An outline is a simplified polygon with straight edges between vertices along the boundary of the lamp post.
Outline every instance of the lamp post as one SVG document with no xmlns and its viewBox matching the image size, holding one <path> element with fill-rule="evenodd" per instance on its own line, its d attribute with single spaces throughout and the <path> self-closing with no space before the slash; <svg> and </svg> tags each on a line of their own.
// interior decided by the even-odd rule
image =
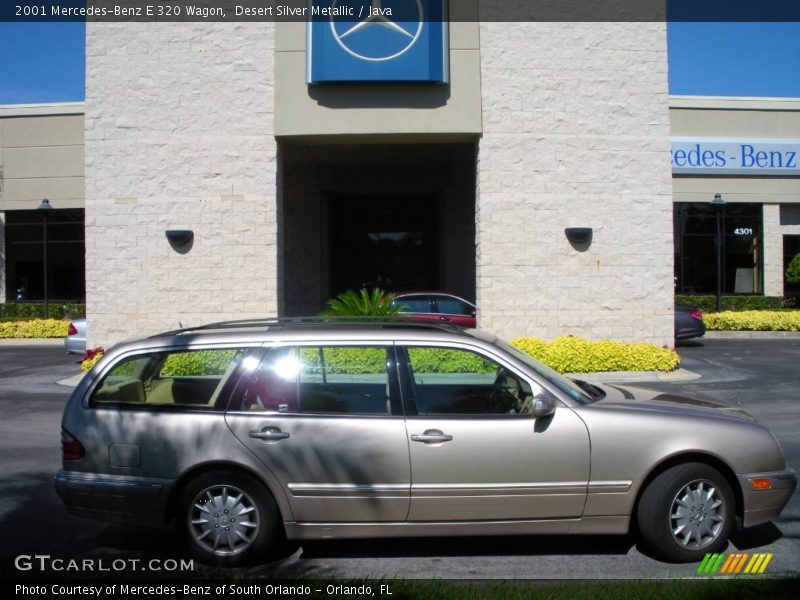
<svg viewBox="0 0 800 600">
<path fill-rule="evenodd" d="M 53 208 L 50 204 L 49 200 L 45 198 L 37 208 L 37 210 L 43 215 L 43 280 L 44 284 L 43 288 L 44 296 L 44 317 L 45 319 L 49 317 L 48 297 L 48 248 L 47 239 L 48 215 Z"/>
<path fill-rule="evenodd" d="M 720 313 L 721 309 L 722 281 L 722 247 L 723 243 L 722 228 L 722 211 L 726 203 L 719 193 L 716 193 L 713 200 L 710 204 L 715 209 L 716 221 L 716 234 L 715 238 L 716 254 L 716 311 Z"/>
</svg>

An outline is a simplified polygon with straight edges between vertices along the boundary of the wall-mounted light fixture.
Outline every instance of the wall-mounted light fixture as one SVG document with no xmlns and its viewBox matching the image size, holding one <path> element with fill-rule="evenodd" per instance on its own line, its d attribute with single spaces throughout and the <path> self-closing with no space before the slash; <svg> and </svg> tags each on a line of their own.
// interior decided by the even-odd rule
<svg viewBox="0 0 800 600">
<path fill-rule="evenodd" d="M 191 246 L 193 239 L 195 233 L 191 230 L 166 230 L 165 234 L 171 246 L 177 251 L 186 251 Z"/>
<path fill-rule="evenodd" d="M 574 245 L 583 245 L 591 242 L 593 230 L 588 227 L 570 227 L 565 229 L 566 236 L 570 243 Z"/>
</svg>

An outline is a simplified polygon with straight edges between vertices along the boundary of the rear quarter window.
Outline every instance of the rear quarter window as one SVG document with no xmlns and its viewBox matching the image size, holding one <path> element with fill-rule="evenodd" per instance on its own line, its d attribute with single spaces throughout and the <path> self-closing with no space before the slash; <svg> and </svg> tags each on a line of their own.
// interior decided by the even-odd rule
<svg viewBox="0 0 800 600">
<path fill-rule="evenodd" d="M 214 409 L 227 382 L 250 351 L 244 348 L 147 353 L 124 358 L 112 367 L 91 396 L 90 406 L 124 406 L 134 408 L 203 409 Z"/>
</svg>

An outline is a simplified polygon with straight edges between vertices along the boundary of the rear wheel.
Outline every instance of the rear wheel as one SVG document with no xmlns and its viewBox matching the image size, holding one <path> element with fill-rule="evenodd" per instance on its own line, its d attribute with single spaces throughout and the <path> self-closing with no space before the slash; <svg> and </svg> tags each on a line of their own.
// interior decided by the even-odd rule
<svg viewBox="0 0 800 600">
<path fill-rule="evenodd" d="M 644 490 L 638 506 L 637 519 L 642 542 L 647 548 L 660 557 L 673 562 L 692 562 L 701 560 L 706 553 L 720 551 L 725 545 L 733 524 L 735 508 L 734 495 L 727 481 L 716 469 L 701 463 L 688 463 L 670 468 L 659 475 Z"/>
<path fill-rule="evenodd" d="M 276 538 L 278 529 L 278 512 L 273 498 L 263 485 L 250 476 L 238 472 L 212 471 L 196 476 L 184 486 L 179 497 L 179 510 L 176 516 L 176 522 L 191 554 L 203 563 L 226 566 L 238 566 L 250 563 L 259 556 L 263 557 Z"/>
</svg>

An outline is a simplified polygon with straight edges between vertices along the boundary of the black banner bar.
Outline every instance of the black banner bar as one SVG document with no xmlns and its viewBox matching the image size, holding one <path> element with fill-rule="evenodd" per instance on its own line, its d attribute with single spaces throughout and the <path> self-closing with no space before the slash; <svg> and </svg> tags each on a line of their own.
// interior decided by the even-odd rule
<svg viewBox="0 0 800 600">
<path fill-rule="evenodd" d="M 338 20 L 362 20 L 372 0 L 290 0 L 4 0 L 0 5 L 0 22 L 126 22 L 299 22 L 334 14 Z M 800 3 L 796 0 L 449 0 L 447 20 L 453 22 L 655 22 L 661 21 L 682 22 L 800 22 Z M 418 0 L 382 0 L 382 8 L 398 11 L 404 2 L 411 3 Z"/>
</svg>

